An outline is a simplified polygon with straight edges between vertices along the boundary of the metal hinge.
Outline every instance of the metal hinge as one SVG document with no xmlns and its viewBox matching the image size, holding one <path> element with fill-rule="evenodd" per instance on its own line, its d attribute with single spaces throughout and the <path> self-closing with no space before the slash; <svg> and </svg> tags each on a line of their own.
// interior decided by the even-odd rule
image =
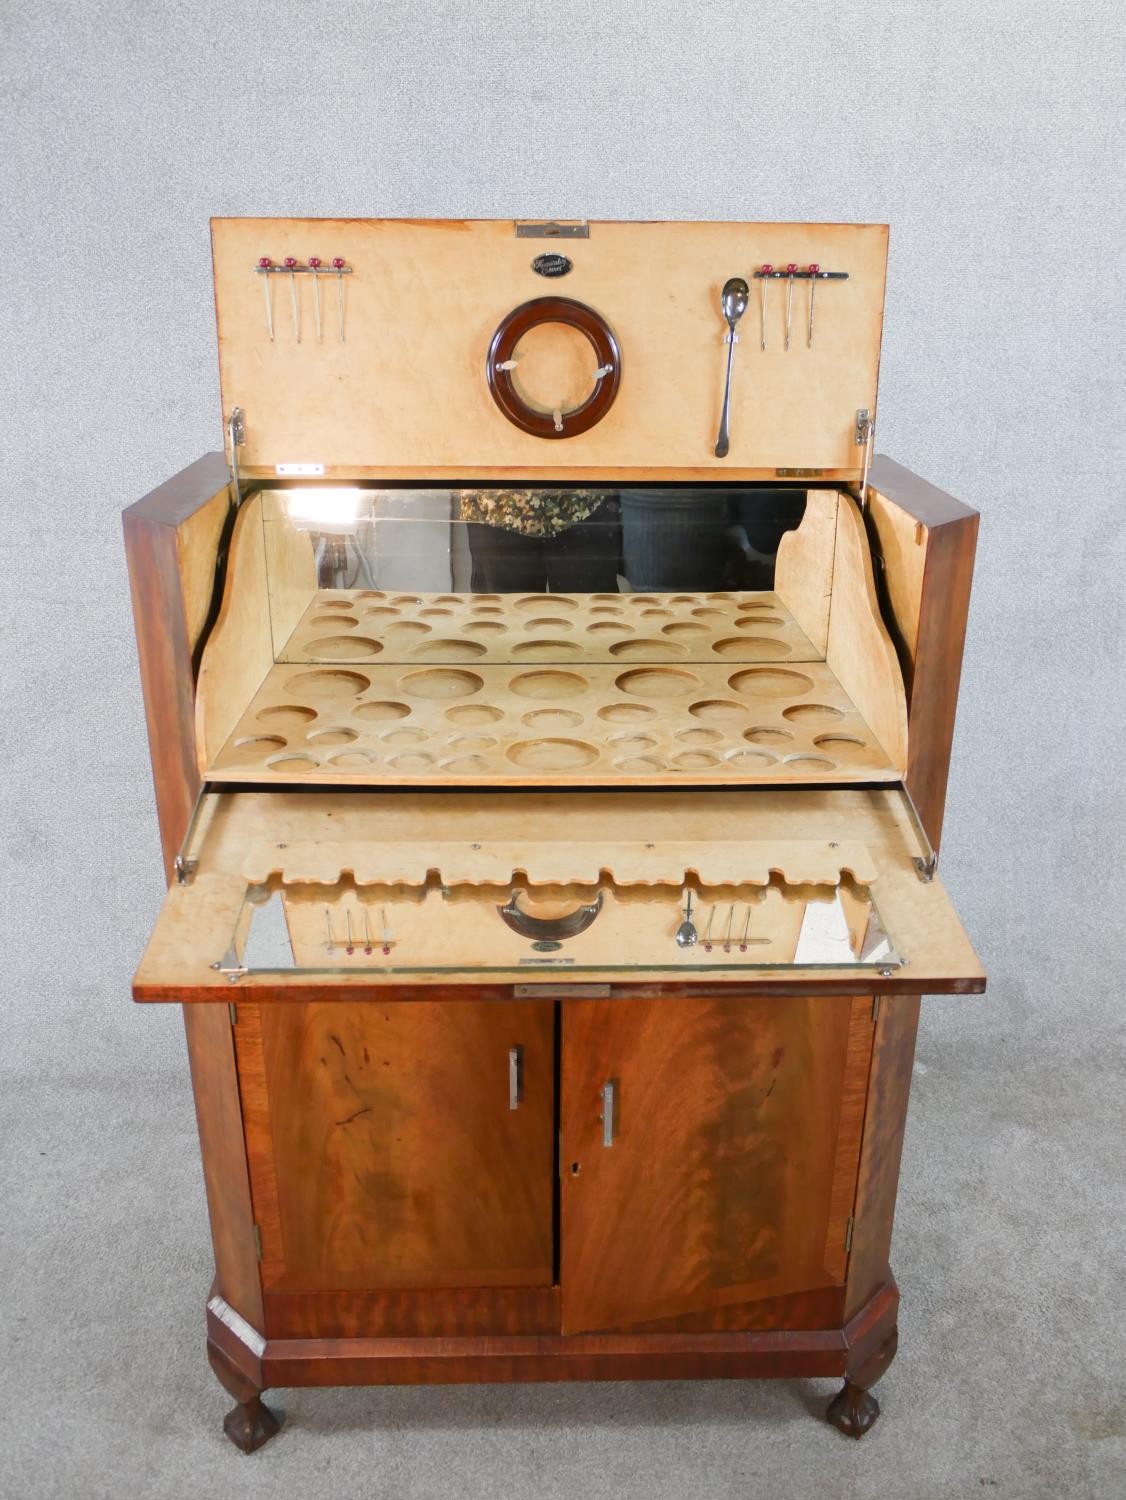
<svg viewBox="0 0 1126 1500">
<path fill-rule="evenodd" d="M 845 1239 L 845 1248 L 846 1254 L 850 1253 L 852 1244 L 854 1225 L 854 1219 L 851 1215 L 847 1221 Z"/>
<path fill-rule="evenodd" d="M 589 225 L 587 221 L 562 222 L 552 221 L 515 221 L 515 233 L 517 238 L 578 239 L 589 239 Z"/>
<path fill-rule="evenodd" d="M 232 409 L 228 422 L 228 436 L 230 448 L 230 459 L 236 509 L 242 504 L 242 495 L 238 464 L 238 448 L 246 443 L 245 414 L 243 408 L 237 406 Z"/>
<path fill-rule="evenodd" d="M 228 1002 L 228 1009 L 230 1025 L 234 1028 L 237 1024 L 237 1006 L 232 1002 Z"/>
<path fill-rule="evenodd" d="M 257 1260 L 260 1262 L 263 1257 L 261 1233 L 259 1226 L 256 1222 L 253 1226 L 253 1233 Z"/>
<path fill-rule="evenodd" d="M 877 993 L 873 998 L 871 1018 L 874 1024 L 878 1019 L 880 1008 L 880 997 Z"/>
<path fill-rule="evenodd" d="M 855 445 L 864 447 L 864 454 L 862 475 L 859 496 L 859 503 L 862 510 L 866 508 L 866 500 L 869 468 L 871 459 L 874 430 L 874 419 L 869 408 L 861 408 L 856 411 L 854 438 Z"/>
</svg>

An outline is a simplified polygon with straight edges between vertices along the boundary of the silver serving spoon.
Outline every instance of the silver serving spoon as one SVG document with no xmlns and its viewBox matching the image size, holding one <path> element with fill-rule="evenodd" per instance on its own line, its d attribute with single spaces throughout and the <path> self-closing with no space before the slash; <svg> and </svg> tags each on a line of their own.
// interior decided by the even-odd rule
<svg viewBox="0 0 1126 1500">
<path fill-rule="evenodd" d="M 739 277 L 732 277 L 724 285 L 721 298 L 722 311 L 729 329 L 726 339 L 728 350 L 724 396 L 719 432 L 714 451 L 716 458 L 725 458 L 729 451 L 729 421 L 733 358 L 736 339 L 735 327 L 746 310 L 749 298 L 749 287 L 747 282 Z"/>
<path fill-rule="evenodd" d="M 675 941 L 679 947 L 686 948 L 695 945 L 698 939 L 697 929 L 691 920 L 692 904 L 692 893 L 690 888 L 687 892 L 687 904 L 685 912 L 685 919 L 679 926 L 675 936 Z"/>
</svg>

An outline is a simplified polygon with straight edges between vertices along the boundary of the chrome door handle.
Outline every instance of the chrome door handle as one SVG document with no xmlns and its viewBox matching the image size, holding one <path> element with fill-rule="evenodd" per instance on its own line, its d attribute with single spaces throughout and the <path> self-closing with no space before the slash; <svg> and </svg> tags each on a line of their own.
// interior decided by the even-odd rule
<svg viewBox="0 0 1126 1500">
<path fill-rule="evenodd" d="M 618 1080 L 612 1079 L 605 1082 L 600 1091 L 602 1107 L 601 1115 L 602 1127 L 602 1143 L 604 1148 L 612 1147 L 618 1129 L 619 1089 Z"/>
<path fill-rule="evenodd" d="M 515 1045 L 509 1048 L 508 1059 L 508 1073 L 509 1107 L 510 1111 L 517 1110 L 523 1099 L 523 1046 Z"/>
</svg>

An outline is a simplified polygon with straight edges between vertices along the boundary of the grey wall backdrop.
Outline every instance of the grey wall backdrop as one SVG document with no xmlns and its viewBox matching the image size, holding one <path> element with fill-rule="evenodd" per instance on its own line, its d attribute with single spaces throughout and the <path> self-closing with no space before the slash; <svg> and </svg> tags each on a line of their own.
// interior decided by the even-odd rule
<svg viewBox="0 0 1126 1500">
<path fill-rule="evenodd" d="M 1126 844 L 1123 443 L 1123 19 L 1114 0 L 1084 4 L 812 0 L 798 8 L 733 0 L 511 4 L 500 0 L 334 0 L 319 6 L 107 0 L 2 1 L 3 271 L 0 803 L 2 1120 L 0 1493 L 6 1496 L 282 1493 L 679 1495 L 686 1493 L 1098 1495 L 1120 1493 L 1124 1442 L 1122 848 Z M 885 1419 L 855 1450 L 806 1412 L 826 1386 L 293 1393 L 291 1430 L 251 1462 L 240 1460 L 218 1435 L 225 1398 L 204 1370 L 201 1342 L 209 1247 L 178 1013 L 131 1006 L 128 981 L 163 885 L 118 519 L 120 508 L 221 440 L 207 232 L 210 214 L 889 220 L 893 228 L 877 445 L 984 513 L 942 870 L 992 973 L 985 1000 L 930 1000 L 925 1009 L 895 1251 L 905 1297 L 900 1358 L 882 1385 Z"/>
</svg>

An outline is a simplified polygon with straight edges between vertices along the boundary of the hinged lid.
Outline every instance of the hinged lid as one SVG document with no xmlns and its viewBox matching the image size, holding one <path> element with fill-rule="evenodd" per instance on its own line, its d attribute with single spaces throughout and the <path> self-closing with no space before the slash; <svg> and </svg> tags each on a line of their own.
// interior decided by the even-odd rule
<svg viewBox="0 0 1126 1500">
<path fill-rule="evenodd" d="M 884 225 L 793 224 L 444 221 L 218 219 L 212 223 L 221 384 L 225 420 L 237 406 L 245 413 L 245 440 L 237 456 L 243 474 L 477 478 L 515 470 L 531 479 L 626 471 L 653 477 L 860 479 L 867 447 L 857 441 L 859 412 L 875 413 L 888 232 Z M 517 308 L 544 300 L 518 323 L 525 331 L 487 377 L 486 364 L 497 331 Z M 722 288 L 734 277 L 747 283 L 733 351 L 721 307 Z M 733 352 L 729 454 L 715 457 L 728 352 Z M 559 308 L 577 304 L 590 312 L 561 322 Z M 582 410 L 594 425 L 568 427 L 569 414 Z M 518 426 L 519 406 L 546 420 Z"/>
</svg>

